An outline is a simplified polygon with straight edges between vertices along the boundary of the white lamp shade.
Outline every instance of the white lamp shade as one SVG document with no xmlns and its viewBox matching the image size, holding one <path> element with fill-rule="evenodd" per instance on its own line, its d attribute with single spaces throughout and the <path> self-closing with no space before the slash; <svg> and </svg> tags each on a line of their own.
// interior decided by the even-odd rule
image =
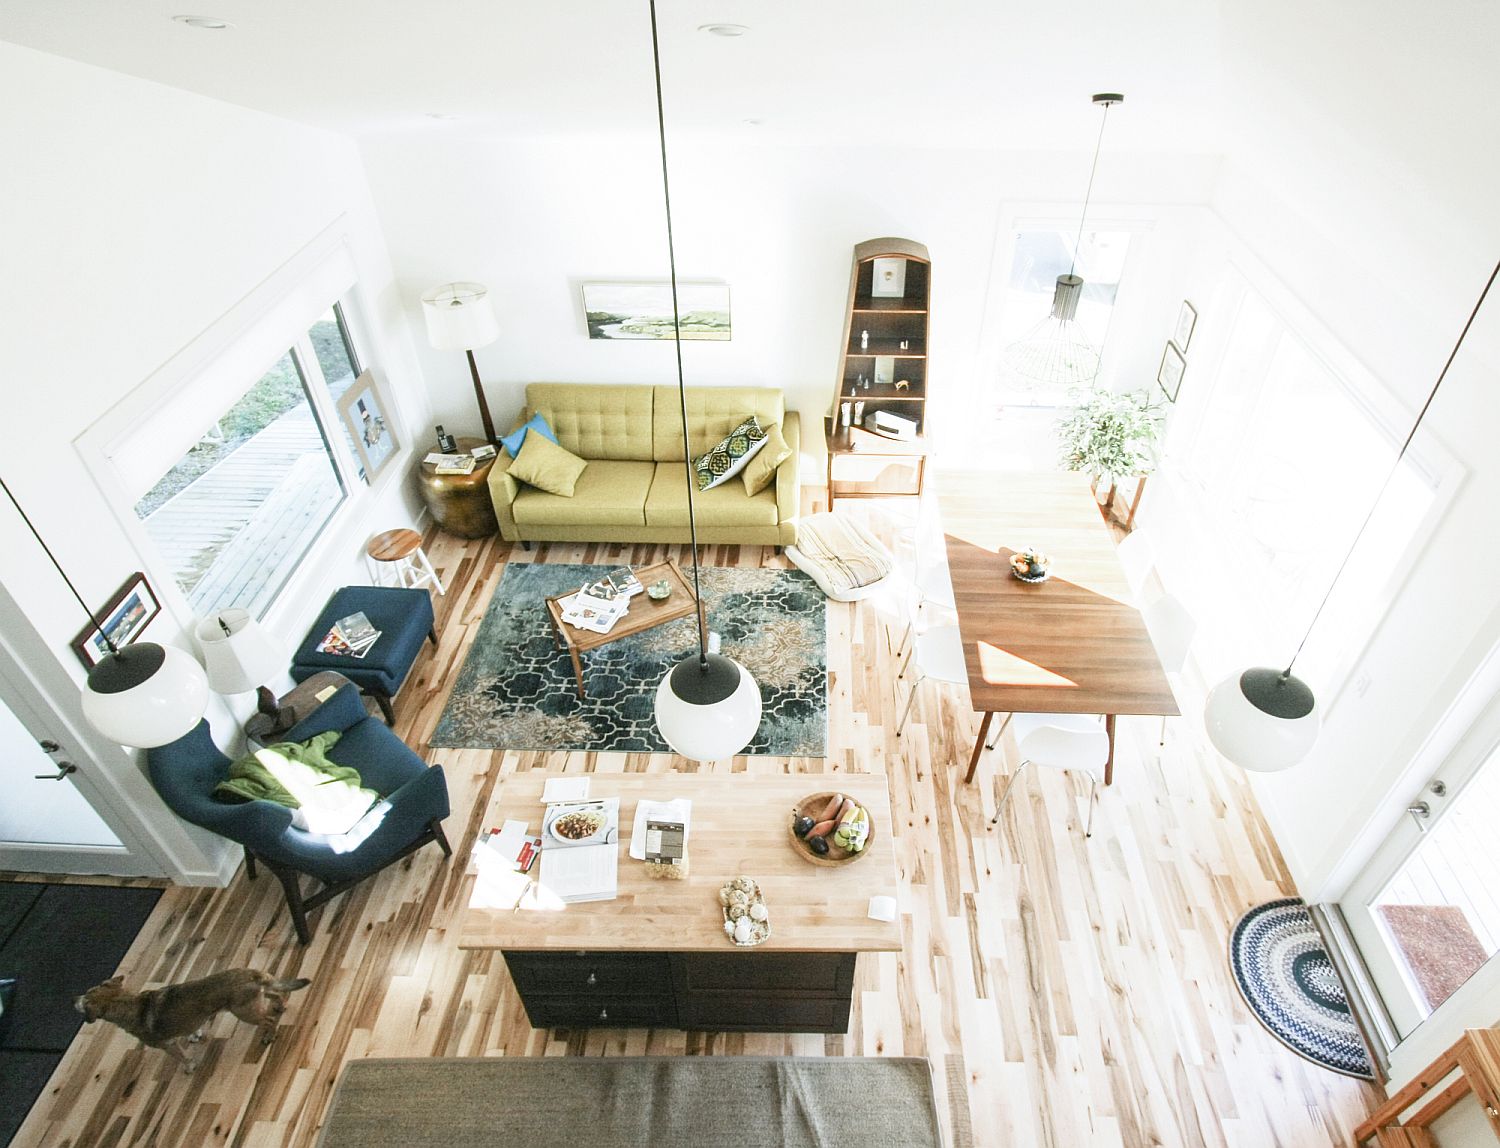
<svg viewBox="0 0 1500 1148">
<path fill-rule="evenodd" d="M 1246 694 L 1242 682 L 1245 675 L 1235 673 L 1210 690 L 1205 707 L 1205 728 L 1211 742 L 1224 757 L 1244 769 L 1259 772 L 1276 772 L 1293 767 L 1310 752 L 1318 737 L 1321 718 L 1315 700 L 1306 714 L 1295 717 L 1280 717 L 1254 704 Z"/>
<path fill-rule="evenodd" d="M 286 657 L 279 652 L 256 620 L 244 609 L 232 608 L 219 611 L 198 623 L 195 632 L 203 654 L 209 687 L 221 694 L 234 694 L 255 690 L 286 667 Z"/>
<path fill-rule="evenodd" d="M 100 663 L 90 675 L 91 687 L 84 690 L 81 701 L 85 717 L 99 732 L 120 744 L 140 748 L 150 748 L 170 743 L 192 730 L 203 716 L 208 702 L 208 683 L 203 669 L 191 655 L 174 647 L 153 647 L 164 652 L 164 659 L 150 676 L 128 688 L 112 692 L 98 692 L 93 687 L 110 661 L 122 657 L 118 653 Z M 138 644 L 125 652 L 147 653 L 146 644 Z"/>
<path fill-rule="evenodd" d="M 430 345 L 439 350 L 470 350 L 486 346 L 499 338 L 500 330 L 486 286 L 477 283 L 457 282 L 438 286 L 425 293 L 422 300 Z"/>
<path fill-rule="evenodd" d="M 696 704 L 683 699 L 673 690 L 673 668 L 664 677 L 656 693 L 655 715 L 659 732 L 676 753 L 691 760 L 705 762 L 726 759 L 741 751 L 751 740 L 759 729 L 762 707 L 759 689 L 750 673 L 731 659 L 727 659 L 739 673 L 738 683 L 729 696 L 710 704 Z"/>
</svg>

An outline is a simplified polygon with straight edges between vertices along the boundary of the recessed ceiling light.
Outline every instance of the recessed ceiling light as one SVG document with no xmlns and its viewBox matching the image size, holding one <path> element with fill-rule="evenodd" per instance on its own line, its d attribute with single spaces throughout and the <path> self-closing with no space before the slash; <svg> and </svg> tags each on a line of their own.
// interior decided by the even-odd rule
<svg viewBox="0 0 1500 1148">
<path fill-rule="evenodd" d="M 424 113 L 427 118 L 439 121 L 450 121 L 456 119 L 456 115 L 452 113 L 435 112 Z"/>
<path fill-rule="evenodd" d="M 211 30 L 220 30 L 232 28 L 233 24 L 218 18 L 205 16 L 187 15 L 174 15 L 171 19 L 195 28 Z"/>
<path fill-rule="evenodd" d="M 716 23 L 699 26 L 698 30 L 712 35 L 731 38 L 742 36 L 749 30 L 747 26 L 729 23 Z"/>
<path fill-rule="evenodd" d="M 764 119 L 750 117 L 742 119 L 742 124 L 749 127 L 758 127 L 764 125 Z"/>
</svg>

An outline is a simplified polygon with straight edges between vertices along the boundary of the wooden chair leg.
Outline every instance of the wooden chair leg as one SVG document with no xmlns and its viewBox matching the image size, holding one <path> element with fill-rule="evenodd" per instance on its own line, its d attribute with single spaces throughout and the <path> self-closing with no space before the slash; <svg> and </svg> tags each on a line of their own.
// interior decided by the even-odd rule
<svg viewBox="0 0 1500 1148">
<path fill-rule="evenodd" d="M 377 700 L 387 725 L 394 726 L 394 716 L 391 696 L 383 692 L 371 691 L 371 695 Z"/>
<path fill-rule="evenodd" d="M 254 855 L 248 847 L 244 847 L 244 852 L 247 877 L 252 880 L 256 879 L 257 875 L 256 861 Z"/>
<path fill-rule="evenodd" d="M 306 912 L 301 893 L 299 877 L 296 873 L 277 866 L 274 871 L 283 888 L 287 905 L 291 915 L 295 931 L 301 944 L 306 945 L 310 943 L 311 935 L 306 916 Z"/>
<path fill-rule="evenodd" d="M 451 857 L 452 853 L 450 845 L 442 828 L 440 819 L 433 819 L 429 824 L 435 840 L 440 847 L 444 855 Z"/>
<path fill-rule="evenodd" d="M 434 647 L 437 648 L 439 644 L 438 638 L 435 631 L 435 627 L 429 629 L 428 637 Z"/>
</svg>

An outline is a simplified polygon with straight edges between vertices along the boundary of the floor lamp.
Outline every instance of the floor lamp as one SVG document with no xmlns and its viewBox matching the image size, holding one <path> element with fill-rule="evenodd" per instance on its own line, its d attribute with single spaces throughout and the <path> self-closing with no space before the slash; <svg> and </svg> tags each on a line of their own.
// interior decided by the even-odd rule
<svg viewBox="0 0 1500 1148">
<path fill-rule="evenodd" d="M 437 350 L 465 350 L 482 423 L 485 442 L 498 442 L 473 351 L 497 341 L 500 331 L 486 287 L 473 282 L 454 282 L 432 288 L 421 297 L 430 344 Z"/>
<path fill-rule="evenodd" d="M 681 660 L 665 675 L 656 692 L 655 713 L 659 733 L 677 753 L 692 760 L 709 761 L 730 757 L 742 750 L 759 730 L 762 706 L 759 688 L 751 674 L 737 662 L 711 649 L 699 581 L 699 567 L 693 495 L 696 481 L 688 426 L 681 344 L 681 330 L 671 212 L 655 0 L 649 0 L 658 124 L 673 310 L 674 345 L 683 430 L 684 461 L 692 552 L 694 593 L 697 600 L 698 651 Z"/>
</svg>

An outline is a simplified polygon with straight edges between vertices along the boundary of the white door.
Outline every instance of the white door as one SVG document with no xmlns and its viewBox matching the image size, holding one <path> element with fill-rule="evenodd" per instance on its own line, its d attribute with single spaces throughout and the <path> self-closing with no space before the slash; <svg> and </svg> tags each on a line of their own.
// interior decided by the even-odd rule
<svg viewBox="0 0 1500 1148">
<path fill-rule="evenodd" d="M 1471 724 L 1340 902 L 1340 908 L 1404 1047 L 1423 1028 L 1447 1029 L 1439 1018 L 1459 1018 L 1468 1028 L 1492 1024 L 1500 990 L 1500 856 L 1500 836 L 1495 827 L 1495 811 L 1500 808 L 1500 699 L 1497 695 Z"/>
<path fill-rule="evenodd" d="M 162 871 L 149 852 L 132 839 L 128 828 L 109 808 L 89 779 L 94 767 L 80 746 L 68 745 L 62 723 L 49 717 L 32 686 L 0 660 L 0 789 L 5 795 L 0 804 L 0 869 L 25 872 L 135 876 L 160 876 Z"/>
</svg>

